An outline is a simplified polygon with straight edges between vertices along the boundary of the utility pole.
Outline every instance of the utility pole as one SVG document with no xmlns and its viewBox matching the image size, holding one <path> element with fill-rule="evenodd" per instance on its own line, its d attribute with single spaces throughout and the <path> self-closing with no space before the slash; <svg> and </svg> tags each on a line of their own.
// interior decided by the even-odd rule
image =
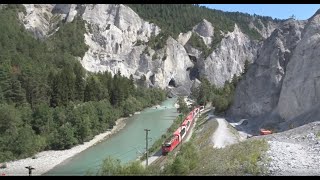
<svg viewBox="0 0 320 180">
<path fill-rule="evenodd" d="M 181 122 L 180 127 L 182 125 L 183 121 L 182 117 L 183 115 L 184 114 L 179 114 L 179 117 Z"/>
<path fill-rule="evenodd" d="M 146 132 L 146 168 L 148 165 L 148 131 L 150 131 L 150 129 L 144 129 Z"/>
<path fill-rule="evenodd" d="M 183 114 L 179 114 L 179 115 L 181 122 L 180 127 L 183 123 L 183 117 L 182 119 Z M 182 147 L 183 138 L 181 136 L 181 143 L 180 147 L 181 145 L 180 150 Z"/>
<path fill-rule="evenodd" d="M 32 170 L 36 169 L 30 166 L 26 166 L 28 167 L 24 167 L 27 168 L 29 171 L 29 176 L 31 176 L 32 172 Z"/>
</svg>

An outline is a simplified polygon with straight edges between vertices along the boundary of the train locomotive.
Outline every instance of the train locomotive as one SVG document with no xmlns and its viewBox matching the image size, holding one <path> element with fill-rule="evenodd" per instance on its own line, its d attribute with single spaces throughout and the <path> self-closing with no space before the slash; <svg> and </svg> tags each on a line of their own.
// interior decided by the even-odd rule
<svg viewBox="0 0 320 180">
<path fill-rule="evenodd" d="M 189 131 L 191 126 L 193 123 L 197 115 L 204 110 L 204 106 L 200 106 L 195 108 L 190 112 L 189 113 L 182 123 L 172 135 L 163 143 L 162 148 L 162 155 L 165 155 L 174 150 L 181 142 Z"/>
</svg>

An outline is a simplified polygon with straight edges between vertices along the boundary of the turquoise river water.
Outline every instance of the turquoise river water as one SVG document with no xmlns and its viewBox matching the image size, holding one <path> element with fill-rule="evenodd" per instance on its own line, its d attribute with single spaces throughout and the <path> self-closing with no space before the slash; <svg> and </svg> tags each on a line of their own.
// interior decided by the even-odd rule
<svg viewBox="0 0 320 180">
<path fill-rule="evenodd" d="M 89 172 L 93 174 L 93 175 L 97 173 L 104 159 L 109 156 L 120 159 L 122 163 L 125 163 L 135 159 L 142 155 L 145 150 L 145 133 L 144 129 L 150 129 L 149 134 L 150 139 L 148 142 L 150 148 L 154 141 L 161 137 L 172 123 L 178 114 L 174 104 L 177 98 L 172 98 L 164 101 L 159 108 L 148 108 L 131 117 L 126 120 L 126 126 L 121 130 L 107 139 L 85 150 L 71 158 L 58 165 L 43 175 L 85 175 Z"/>
</svg>

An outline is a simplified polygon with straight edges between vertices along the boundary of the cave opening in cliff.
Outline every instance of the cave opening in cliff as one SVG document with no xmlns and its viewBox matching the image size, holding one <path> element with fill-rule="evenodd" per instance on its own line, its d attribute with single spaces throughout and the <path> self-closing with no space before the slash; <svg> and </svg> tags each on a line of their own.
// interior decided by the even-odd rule
<svg viewBox="0 0 320 180">
<path fill-rule="evenodd" d="M 197 58 L 195 56 L 189 55 L 190 60 L 194 63 L 198 62 L 197 61 Z"/>
<path fill-rule="evenodd" d="M 169 82 L 169 84 L 168 85 L 172 87 L 176 87 L 176 83 L 174 79 L 172 78 Z"/>
<path fill-rule="evenodd" d="M 150 76 L 149 79 L 153 86 L 155 83 L 155 75 L 154 74 Z"/>
<path fill-rule="evenodd" d="M 190 80 L 194 80 L 197 79 L 195 78 L 200 79 L 200 75 L 198 67 L 195 65 L 195 66 L 191 68 L 189 72 L 189 76 Z"/>
</svg>

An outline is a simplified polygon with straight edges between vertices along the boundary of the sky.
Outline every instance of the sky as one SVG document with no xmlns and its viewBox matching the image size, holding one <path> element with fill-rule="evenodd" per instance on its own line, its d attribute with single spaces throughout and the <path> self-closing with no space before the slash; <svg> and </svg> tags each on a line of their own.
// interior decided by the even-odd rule
<svg viewBox="0 0 320 180">
<path fill-rule="evenodd" d="M 252 15 L 255 14 L 265 16 L 269 16 L 273 18 L 283 19 L 287 19 L 291 16 L 294 15 L 297 20 L 305 20 L 309 18 L 319 9 L 320 9 L 320 4 L 200 4 L 202 5 L 212 9 L 216 9 L 224 11 L 235 12 L 240 11 L 238 12 L 248 13 Z"/>
</svg>

